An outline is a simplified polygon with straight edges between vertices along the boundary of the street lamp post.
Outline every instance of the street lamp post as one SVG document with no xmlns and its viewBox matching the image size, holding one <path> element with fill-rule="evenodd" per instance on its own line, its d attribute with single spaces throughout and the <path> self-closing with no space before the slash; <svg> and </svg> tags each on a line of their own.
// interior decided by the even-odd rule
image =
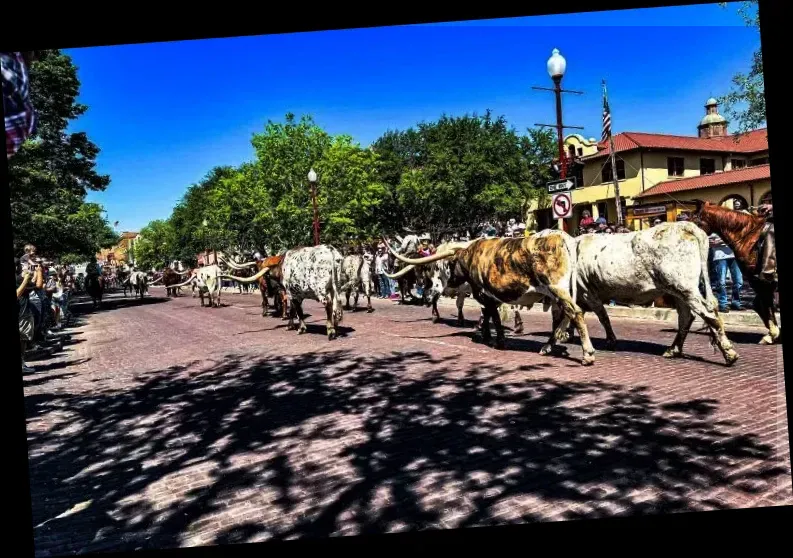
<svg viewBox="0 0 793 558">
<path fill-rule="evenodd" d="M 532 87 L 535 89 L 550 90 L 554 92 L 556 104 L 556 122 L 555 127 L 557 131 L 558 150 L 559 154 L 560 178 L 564 179 L 567 175 L 567 159 L 564 148 L 563 129 L 568 128 L 583 129 L 583 127 L 573 126 L 567 126 L 563 125 L 561 95 L 563 92 L 568 93 L 583 94 L 579 91 L 565 90 L 561 89 L 561 82 L 566 70 L 566 59 L 560 55 L 559 50 L 555 48 L 547 62 L 547 70 L 554 83 L 553 89 L 538 87 Z M 564 230 L 564 219 L 560 218 L 559 223 L 560 230 Z M 550 125 L 544 124 L 537 124 L 540 126 L 551 127 Z"/>
<path fill-rule="evenodd" d="M 554 49 L 551 56 L 547 62 L 547 70 L 554 83 L 554 89 L 556 105 L 556 123 L 558 140 L 558 144 L 560 167 L 560 178 L 566 178 L 566 169 L 563 136 L 561 89 L 561 81 L 566 69 L 566 60 L 559 53 L 559 49 Z"/>
<path fill-rule="evenodd" d="M 314 216 L 313 219 L 314 245 L 316 246 L 320 244 L 319 229 L 319 223 L 318 210 L 316 198 L 316 188 L 317 174 L 312 167 L 308 174 L 308 179 L 311 185 L 311 192 Z"/>
</svg>

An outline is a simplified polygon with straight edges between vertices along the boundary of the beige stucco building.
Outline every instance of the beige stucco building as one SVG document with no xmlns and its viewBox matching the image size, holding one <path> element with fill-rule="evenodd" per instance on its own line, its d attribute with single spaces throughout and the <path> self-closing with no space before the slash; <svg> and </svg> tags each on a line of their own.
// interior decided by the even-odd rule
<svg viewBox="0 0 793 558">
<path fill-rule="evenodd" d="M 103 249 L 95 256 L 99 262 L 111 264 L 114 263 L 118 265 L 129 263 L 134 263 L 134 261 L 130 261 L 130 250 L 132 250 L 134 259 L 134 247 L 140 237 L 139 232 L 123 232 L 119 243 L 115 246 L 109 249 Z"/>
<path fill-rule="evenodd" d="M 680 136 L 639 132 L 624 132 L 614 136 L 617 177 L 626 221 L 629 227 L 639 229 L 649 225 L 649 221 L 659 216 L 664 220 L 673 220 L 678 213 L 691 207 L 687 202 L 698 199 L 731 205 L 733 199 L 740 198 L 749 206 L 756 206 L 770 191 L 770 168 L 768 162 L 768 144 L 766 128 L 739 135 L 729 135 L 726 120 L 718 112 L 715 99 L 709 99 L 705 105 L 706 113 L 697 126 L 697 136 Z M 580 135 L 570 135 L 565 140 L 566 153 L 572 159 L 569 174 L 577 176 L 578 186 L 571 194 L 575 212 L 566 224 L 568 231 L 577 230 L 582 211 L 589 210 L 594 218 L 605 216 L 608 222 L 617 222 L 616 202 L 611 168 L 609 143 L 586 140 Z M 547 199 L 531 207 L 527 222 L 539 229 L 556 226 Z"/>
</svg>

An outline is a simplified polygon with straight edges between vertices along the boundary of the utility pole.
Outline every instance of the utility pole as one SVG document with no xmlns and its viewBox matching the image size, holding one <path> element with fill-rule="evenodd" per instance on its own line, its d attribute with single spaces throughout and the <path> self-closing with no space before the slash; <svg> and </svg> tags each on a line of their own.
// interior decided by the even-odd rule
<svg viewBox="0 0 793 558">
<path fill-rule="evenodd" d="M 535 126 L 556 128 L 559 154 L 560 178 L 564 179 L 567 175 L 567 159 L 564 148 L 563 130 L 566 128 L 577 129 L 583 129 L 583 127 L 577 126 L 565 126 L 563 123 L 561 93 L 584 94 L 580 91 L 567 90 L 561 89 L 561 81 L 566 69 L 566 61 L 559 53 L 559 49 L 553 49 L 552 54 L 547 63 L 547 70 L 554 83 L 554 87 L 552 88 L 533 86 L 532 89 L 540 90 L 553 91 L 555 95 L 556 105 L 556 125 L 542 124 L 535 124 Z M 564 219 L 560 218 L 558 222 L 560 230 L 565 230 Z"/>
</svg>

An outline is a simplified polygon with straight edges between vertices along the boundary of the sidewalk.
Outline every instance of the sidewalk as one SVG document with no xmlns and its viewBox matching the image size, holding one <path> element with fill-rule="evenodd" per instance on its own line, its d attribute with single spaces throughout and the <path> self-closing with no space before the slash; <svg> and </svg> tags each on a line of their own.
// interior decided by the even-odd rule
<svg viewBox="0 0 793 558">
<path fill-rule="evenodd" d="M 610 318 L 663 321 L 677 324 L 677 310 L 664 308 L 645 307 L 605 306 Z M 752 310 L 743 310 L 720 314 L 726 327 L 733 326 L 765 328 L 762 321 L 756 312 Z M 473 298 L 466 298 L 463 310 L 479 310 L 480 306 Z M 440 297 L 439 306 L 448 307 L 456 307 L 456 300 L 448 297 Z M 542 304 L 537 304 L 528 312 L 535 313 L 541 313 L 543 308 Z M 697 317 L 691 327 L 704 326 L 702 321 Z M 781 328 L 781 316 L 777 312 L 777 320 Z"/>
</svg>

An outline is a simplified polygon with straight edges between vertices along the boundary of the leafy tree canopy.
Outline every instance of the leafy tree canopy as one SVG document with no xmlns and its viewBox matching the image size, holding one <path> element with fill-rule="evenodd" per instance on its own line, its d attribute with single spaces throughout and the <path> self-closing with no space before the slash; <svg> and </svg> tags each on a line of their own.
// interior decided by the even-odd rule
<svg viewBox="0 0 793 558">
<path fill-rule="evenodd" d="M 764 87 L 763 60 L 760 46 L 753 54 L 748 73 L 737 73 L 732 79 L 732 88 L 728 93 L 718 99 L 723 105 L 725 115 L 737 125 L 736 132 L 744 132 L 762 127 L 766 122 L 765 94 Z M 759 13 L 757 0 L 747 0 L 739 3 L 738 14 L 747 26 L 755 28 L 759 35 Z M 728 3 L 719 3 L 722 7 L 727 8 Z"/>
<path fill-rule="evenodd" d="M 87 111 L 88 107 L 77 102 L 80 85 L 76 68 L 69 57 L 57 50 L 40 51 L 38 60 L 32 63 L 29 71 L 31 100 L 37 112 L 38 130 L 8 162 L 12 218 L 15 250 L 21 251 L 23 244 L 34 243 L 43 255 L 83 259 L 93 256 L 100 248 L 112 246 L 118 239 L 103 217 L 101 206 L 85 202 L 87 191 L 103 191 L 110 183 L 110 177 L 96 172 L 96 158 L 100 149 L 82 132 L 66 132 L 69 124 Z"/>
</svg>

